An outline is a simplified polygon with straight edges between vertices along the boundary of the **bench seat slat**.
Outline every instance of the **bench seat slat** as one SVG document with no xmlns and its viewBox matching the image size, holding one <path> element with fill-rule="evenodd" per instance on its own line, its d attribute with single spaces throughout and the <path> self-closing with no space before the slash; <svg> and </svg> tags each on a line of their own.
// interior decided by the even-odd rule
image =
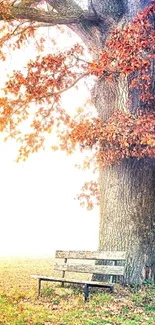
<svg viewBox="0 0 155 325">
<path fill-rule="evenodd" d="M 58 278 L 47 276 L 35 275 L 31 275 L 31 277 L 42 280 L 42 281 L 46 281 L 63 282 L 69 283 L 82 284 L 87 284 L 91 286 L 95 286 L 102 287 L 104 286 L 109 287 L 113 287 L 113 284 L 112 283 L 100 282 L 96 281 L 78 280 L 63 278 Z"/>
<path fill-rule="evenodd" d="M 89 273 L 109 275 L 123 275 L 124 273 L 124 266 L 106 265 L 97 265 L 79 264 L 59 264 L 57 262 L 54 266 L 54 269 L 60 271 L 74 272 L 85 273 Z"/>
<path fill-rule="evenodd" d="M 126 252 L 122 251 L 104 251 L 100 252 L 92 251 L 65 251 L 57 250 L 56 253 L 55 257 L 58 258 L 77 259 L 81 259 L 100 260 L 117 260 L 117 261 L 126 259 Z"/>
</svg>

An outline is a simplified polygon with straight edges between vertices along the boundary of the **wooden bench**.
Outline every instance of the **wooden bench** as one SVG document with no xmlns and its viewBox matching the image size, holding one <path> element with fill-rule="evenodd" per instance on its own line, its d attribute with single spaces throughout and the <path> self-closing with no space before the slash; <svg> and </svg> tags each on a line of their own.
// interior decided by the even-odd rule
<svg viewBox="0 0 155 325">
<path fill-rule="evenodd" d="M 104 251 L 100 252 L 94 251 L 56 251 L 55 259 L 64 259 L 63 263 L 56 263 L 54 266 L 54 270 L 61 271 L 61 278 L 56 277 L 37 275 L 32 275 L 31 277 L 38 279 L 38 295 L 40 295 L 41 287 L 41 282 L 46 281 L 61 282 L 63 287 L 65 283 L 80 284 L 84 285 L 84 294 L 85 302 L 88 298 L 89 292 L 89 287 L 100 287 L 109 288 L 112 293 L 114 289 L 113 276 L 123 276 L 125 267 L 123 266 L 117 265 L 117 261 L 125 261 L 126 257 L 126 252 L 122 251 L 109 251 L 111 252 Z M 106 282 L 92 281 L 71 279 L 67 279 L 65 276 L 66 271 L 67 272 L 90 273 L 91 275 L 94 274 L 108 275 L 111 281 Z M 93 264 L 88 263 L 88 260 L 97 261 L 103 260 L 102 261 L 106 260 L 106 265 L 99 265 Z M 83 263 L 76 263 L 68 262 L 68 260 L 83 260 Z M 111 265 L 107 265 L 107 262 L 110 262 Z"/>
</svg>

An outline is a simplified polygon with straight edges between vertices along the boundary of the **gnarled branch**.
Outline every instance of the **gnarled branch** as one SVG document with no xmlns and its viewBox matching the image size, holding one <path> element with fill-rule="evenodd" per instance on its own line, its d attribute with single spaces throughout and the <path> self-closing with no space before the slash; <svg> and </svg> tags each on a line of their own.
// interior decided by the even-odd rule
<svg viewBox="0 0 155 325">
<path fill-rule="evenodd" d="M 1 4 L 0 7 L 0 20 L 10 21 L 13 20 L 28 20 L 30 21 L 49 23 L 51 26 L 61 24 L 67 25 L 75 23 L 77 24 L 83 21 L 93 21 L 96 19 L 93 14 L 88 12 L 89 11 L 76 11 L 65 12 L 67 11 L 61 12 L 47 12 L 46 10 L 34 8 L 21 3 L 13 5 L 7 6 L 7 15 L 5 15 L 1 9 Z"/>
</svg>

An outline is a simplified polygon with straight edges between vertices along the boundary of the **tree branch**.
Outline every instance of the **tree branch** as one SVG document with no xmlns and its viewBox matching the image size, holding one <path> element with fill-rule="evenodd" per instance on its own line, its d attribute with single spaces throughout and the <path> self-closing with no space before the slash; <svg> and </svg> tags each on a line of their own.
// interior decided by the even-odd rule
<svg viewBox="0 0 155 325">
<path fill-rule="evenodd" d="M 51 6 L 52 10 L 48 10 L 37 7 L 41 0 L 22 0 L 18 3 L 16 0 L 9 4 L 9 2 L 2 1 L 0 4 L 0 20 L 7 21 L 19 20 L 49 24 L 49 26 L 62 25 L 66 25 L 76 33 L 84 42 L 89 48 L 101 49 L 102 47 L 101 36 L 100 38 L 101 32 L 98 23 L 98 18 L 94 12 L 82 9 L 74 0 L 46 0 L 47 4 Z M 111 26 L 111 21 L 109 22 L 109 15 L 102 15 L 102 19 L 103 25 Z M 103 29 L 102 32 L 103 35 Z"/>
<path fill-rule="evenodd" d="M 63 14 L 65 11 L 68 15 L 69 11 L 71 13 L 83 13 L 83 9 L 73 0 L 46 0 L 47 3 L 51 6 L 58 12 Z"/>
<path fill-rule="evenodd" d="M 69 26 L 76 34 L 80 36 L 80 37 L 89 48 L 92 48 L 101 49 L 103 45 L 102 43 L 99 25 L 99 21 L 105 28 L 105 33 L 106 35 L 108 29 L 110 29 L 113 25 L 113 19 L 109 15 L 102 13 L 102 17 L 99 17 L 95 11 L 90 11 L 89 9 L 89 15 L 90 13 L 94 15 L 93 20 L 89 19 L 85 20 L 81 20 L 77 25 L 77 23 L 71 24 Z M 73 0 L 46 0 L 47 3 L 54 9 L 58 12 L 61 13 L 65 13 L 63 12 L 70 13 L 83 12 L 82 8 Z M 102 28 L 102 35 L 104 32 L 104 28 Z"/>
<path fill-rule="evenodd" d="M 93 20 L 81 20 L 80 23 L 77 24 L 77 23 L 70 24 L 70 29 L 74 31 L 84 42 L 90 48 L 95 46 L 96 48 L 101 45 L 97 43 L 96 42 L 96 34 L 95 36 L 94 31 L 93 27 L 95 22 L 96 24 L 96 20 L 97 18 L 94 12 L 93 13 Z M 46 0 L 47 3 L 54 9 L 58 12 L 63 14 L 65 12 L 69 14 L 70 13 L 83 13 L 83 9 L 73 0 Z"/>
<path fill-rule="evenodd" d="M 93 15 L 95 14 L 90 13 L 87 11 L 82 11 L 82 10 L 66 12 L 66 10 L 57 13 L 52 11 L 48 12 L 42 9 L 39 9 L 33 8 L 22 3 L 17 4 L 19 5 L 13 5 L 7 6 L 7 15 L 3 14 L 3 10 L 1 10 L 1 3 L 0 6 L 0 20 L 8 21 L 15 20 L 21 20 L 19 19 L 25 20 L 25 19 L 30 21 L 41 22 L 50 24 L 52 26 L 56 25 L 61 24 L 67 25 L 76 23 L 77 24 L 78 24 L 83 21 L 87 22 L 88 21 L 92 21 L 92 22 L 97 18 Z"/>
</svg>

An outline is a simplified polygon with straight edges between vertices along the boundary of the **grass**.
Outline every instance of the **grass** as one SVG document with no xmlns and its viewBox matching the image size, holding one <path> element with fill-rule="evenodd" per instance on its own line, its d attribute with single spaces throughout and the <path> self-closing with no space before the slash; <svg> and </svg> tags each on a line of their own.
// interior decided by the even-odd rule
<svg viewBox="0 0 155 325">
<path fill-rule="evenodd" d="M 155 325 L 155 286 L 147 285 L 142 289 L 131 292 L 129 289 L 121 288 L 117 286 L 114 294 L 92 289 L 89 301 L 84 304 L 83 297 L 83 291 L 81 287 L 75 286 L 66 286 L 61 289 L 60 284 L 48 283 L 43 283 L 42 292 L 42 296 L 37 299 L 37 281 L 29 276 L 32 274 L 56 275 L 52 269 L 53 259 L 26 259 L 0 259 L 0 325 L 139 325 Z"/>
</svg>

